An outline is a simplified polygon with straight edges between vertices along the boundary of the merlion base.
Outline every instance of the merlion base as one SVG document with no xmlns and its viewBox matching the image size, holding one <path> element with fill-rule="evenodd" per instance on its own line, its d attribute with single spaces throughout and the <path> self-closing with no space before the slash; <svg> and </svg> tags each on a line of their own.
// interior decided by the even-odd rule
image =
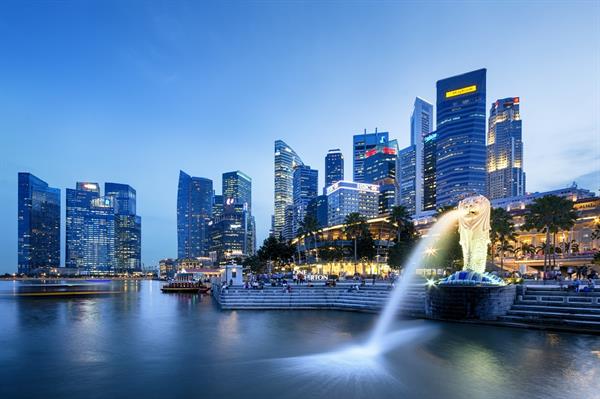
<svg viewBox="0 0 600 399">
<path fill-rule="evenodd" d="M 426 313 L 428 318 L 443 320 L 494 320 L 501 316 L 505 315 L 514 302 L 516 295 L 516 285 L 494 286 L 471 286 L 449 285 L 434 285 L 428 289 L 426 303 Z"/>
</svg>

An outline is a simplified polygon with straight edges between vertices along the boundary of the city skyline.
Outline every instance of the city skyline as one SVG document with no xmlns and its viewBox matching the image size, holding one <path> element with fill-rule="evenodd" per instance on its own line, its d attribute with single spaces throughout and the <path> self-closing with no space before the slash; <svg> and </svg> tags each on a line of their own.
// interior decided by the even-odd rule
<svg viewBox="0 0 600 399">
<path fill-rule="evenodd" d="M 498 60 L 494 49 L 485 49 L 486 40 L 476 37 L 465 39 L 465 49 L 450 61 L 452 50 L 442 48 L 447 39 L 441 37 L 437 56 L 446 60 L 443 65 L 427 65 L 427 61 L 403 66 L 406 54 L 420 54 L 406 41 L 395 47 L 393 39 L 406 34 L 402 28 L 386 28 L 385 34 L 349 32 L 349 17 L 361 12 L 360 7 L 347 7 L 336 20 L 343 34 L 353 35 L 359 54 L 347 55 L 345 40 L 340 40 L 310 6 L 300 11 L 300 20 L 307 19 L 316 24 L 317 34 L 331 36 L 322 50 L 306 45 L 312 40 L 286 37 L 301 55 L 312 55 L 322 61 L 329 59 L 328 49 L 337 57 L 338 75 L 307 69 L 297 81 L 289 80 L 297 67 L 289 60 L 278 61 L 286 72 L 272 77 L 261 74 L 257 80 L 243 73 L 234 83 L 256 89 L 267 84 L 267 91 L 258 95 L 258 105 L 250 105 L 248 97 L 242 97 L 237 104 L 228 104 L 235 89 L 216 79 L 220 94 L 202 117 L 192 116 L 207 100 L 180 87 L 191 79 L 194 87 L 203 87 L 192 67 L 203 64 L 199 58 L 176 67 L 162 58 L 173 51 L 177 62 L 184 61 L 183 53 L 203 43 L 198 32 L 179 46 L 177 26 L 189 28 L 189 19 L 176 10 L 154 10 L 149 6 L 148 13 L 163 16 L 152 28 L 136 20 L 135 32 L 151 32 L 150 46 L 156 46 L 159 55 L 153 55 L 152 48 L 125 54 L 109 64 L 116 68 L 115 74 L 94 69 L 86 58 L 66 61 L 66 72 L 59 72 L 59 58 L 46 54 L 49 72 L 27 70 L 15 72 L 24 53 L 14 47 L 7 50 L 15 56 L 1 67 L 6 88 L 0 128 L 9 134 L 2 139 L 3 159 L 0 194 L 3 206 L 0 221 L 7 228 L 0 235 L 1 272 L 16 271 L 16 190 L 17 172 L 29 172 L 61 190 L 62 210 L 66 199 L 63 190 L 79 181 L 124 181 L 136 188 L 138 196 L 138 213 L 144 216 L 143 261 L 148 267 L 176 254 L 176 191 L 178 170 L 213 180 L 213 187 L 221 186 L 221 172 L 240 169 L 254 179 L 253 213 L 256 218 L 258 245 L 266 237 L 273 211 L 273 141 L 280 138 L 295 150 L 305 163 L 320 169 L 319 188 L 324 184 L 323 160 L 329 148 L 340 148 L 346 160 L 344 174 L 352 177 L 352 136 L 363 131 L 389 131 L 391 139 L 397 139 L 401 148 L 410 144 L 409 123 L 415 96 L 435 104 L 435 81 L 480 68 L 487 68 L 486 117 L 492 101 L 516 95 L 523 100 L 522 116 L 525 165 L 528 192 L 556 189 L 576 180 L 580 186 L 598 191 L 599 124 L 598 119 L 600 78 L 592 73 L 599 65 L 597 30 L 592 27 L 598 8 L 586 12 L 560 6 L 547 11 L 545 21 L 526 22 L 537 8 L 524 5 L 522 14 L 505 23 L 525 43 L 517 43 L 515 50 L 521 57 L 519 76 L 505 68 L 506 60 Z M 289 32 L 282 22 L 290 22 L 292 6 L 262 8 L 263 14 L 253 11 L 247 20 L 236 14 L 231 19 L 244 22 L 237 32 L 250 30 L 250 21 L 260 21 L 267 16 L 279 15 L 283 18 L 244 40 L 257 47 L 275 32 Z M 125 87 L 134 90 L 122 96 L 138 105 L 104 108 L 116 96 L 108 90 L 119 87 L 128 74 L 140 74 L 140 69 L 146 71 Z M 552 45 L 559 48 L 560 58 L 542 41 L 526 35 L 553 23 L 556 27 Z M 382 23 L 394 18 L 407 22 L 414 11 L 411 7 L 389 7 L 389 16 L 368 14 Z M 70 33 L 65 26 L 43 42 L 64 56 L 82 44 L 61 47 L 59 38 Z M 547 98 L 578 105 L 569 118 L 558 118 Z M 117 138 L 142 146 L 136 154 L 95 140 L 103 133 L 109 142 Z M 60 7 L 48 10 L 35 33 L 39 34 L 61 22 L 61 16 L 49 22 Z M 216 61 L 233 69 L 229 73 L 240 73 L 227 54 L 209 44 L 207 52 L 219 55 Z M 449 13 L 460 20 L 477 15 L 482 19 L 486 8 L 477 6 L 475 11 L 462 8 Z M 355 61 L 376 56 L 388 59 L 390 65 L 376 67 Z M 3 7 L 14 20 L 1 29 L 21 30 L 15 26 L 23 16 Z M 270 68 L 244 51 L 251 69 Z M 223 36 L 220 40 L 230 46 L 242 45 L 235 36 Z M 72 76 L 66 74 L 80 63 L 91 70 Z M 276 46 L 264 48 L 259 55 L 277 54 L 283 41 Z M 33 52 L 42 50 L 25 38 L 19 43 Z M 488 26 L 477 19 L 476 25 L 500 32 L 498 20 Z M 107 90 L 87 82 L 95 76 L 107 85 Z M 210 132 L 218 127 L 231 133 L 232 139 Z M 439 22 L 445 6 L 438 5 L 432 18 Z M 274 92 L 283 87 L 290 97 L 282 101 Z M 368 37 L 383 39 L 374 49 L 369 49 Z M 207 12 L 218 15 L 229 10 L 225 7 L 215 7 Z M 70 97 L 53 104 L 54 92 Z M 127 9 L 115 29 L 124 30 Z M 467 54 L 469 48 L 481 46 L 477 56 Z M 131 39 L 123 40 L 130 49 L 139 49 Z M 323 7 L 326 16 L 333 16 L 334 7 Z M 465 29 L 452 18 L 457 34 Z M 583 21 L 574 26 L 562 22 L 568 19 Z M 78 92 L 80 84 L 94 100 Z M 205 66 L 202 70 L 210 74 L 221 73 Z M 91 41 L 93 47 L 106 51 L 99 42 Z M 321 94 L 323 98 L 313 105 L 311 101 Z M 73 138 L 82 136 L 81 143 L 72 143 Z M 52 151 L 62 162 L 46 155 Z M 225 115 L 230 114 L 240 122 L 228 120 Z M 219 106 L 224 110 L 208 117 Z M 37 21 L 43 16 L 34 14 L 31 20 Z M 132 94 L 148 92 L 148 98 Z M 28 152 L 19 151 L 29 142 Z M 498 13 L 509 13 L 494 5 Z M 209 32 L 221 32 L 213 25 Z M 275 106 L 275 118 L 268 106 Z"/>
</svg>

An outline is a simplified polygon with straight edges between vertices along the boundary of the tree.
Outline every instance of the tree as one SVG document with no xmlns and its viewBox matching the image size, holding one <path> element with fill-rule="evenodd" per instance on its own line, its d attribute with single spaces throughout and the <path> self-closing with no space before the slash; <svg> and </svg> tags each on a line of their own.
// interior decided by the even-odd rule
<svg viewBox="0 0 600 399">
<path fill-rule="evenodd" d="M 356 272 L 356 265 L 358 258 L 358 239 L 361 237 L 366 236 L 366 232 L 368 231 L 367 223 L 367 219 L 358 213 L 354 212 L 347 215 L 345 219 L 344 224 L 343 230 L 348 239 L 353 240 L 354 244 L 354 260 L 355 274 Z"/>
<path fill-rule="evenodd" d="M 307 213 L 304 218 L 304 219 L 301 223 L 301 229 L 305 235 L 309 235 L 313 237 L 314 243 L 315 255 L 318 263 L 318 257 L 319 257 L 317 245 L 317 235 L 321 229 L 321 227 L 318 222 L 315 216 L 309 213 Z M 305 242 L 305 249 L 306 247 L 306 240 Z"/>
<path fill-rule="evenodd" d="M 263 245 L 258 249 L 257 254 L 259 260 L 264 263 L 274 263 L 281 266 L 287 264 L 293 256 L 296 249 L 296 246 L 284 241 L 280 240 L 273 236 L 270 236 L 264 240 Z"/>
<path fill-rule="evenodd" d="M 491 252 L 493 257 L 496 253 L 500 258 L 501 272 L 504 272 L 503 262 L 506 252 L 514 251 L 514 248 L 508 243 L 511 241 L 516 241 L 515 229 L 511 214 L 503 208 L 493 208 L 491 211 L 491 218 L 490 222 L 491 228 L 490 238 L 492 243 L 492 248 L 497 250 Z"/>
<path fill-rule="evenodd" d="M 536 251 L 536 247 L 533 245 L 529 243 L 523 243 L 522 242 L 521 247 L 515 249 L 515 254 L 520 253 L 524 256 L 523 257 L 531 256 L 535 255 Z"/>
<path fill-rule="evenodd" d="M 410 215 L 405 207 L 400 205 L 401 206 L 394 206 L 391 210 L 388 222 L 391 228 L 396 230 L 396 243 L 400 242 L 402 233 L 411 228 L 414 230 L 414 225 L 412 219 Z"/>
<path fill-rule="evenodd" d="M 548 195 L 543 197 L 535 199 L 531 204 L 527 205 L 526 209 L 528 213 L 525 216 L 525 222 L 522 228 L 524 230 L 535 230 L 546 234 L 546 244 L 544 247 L 544 272 L 546 272 L 551 258 L 551 254 L 550 250 L 552 247 L 552 258 L 554 265 L 556 262 L 556 235 L 559 231 L 570 229 L 574 224 L 577 218 L 577 215 L 573 208 L 573 201 L 553 195 Z M 552 245 L 550 243 L 552 238 Z"/>
</svg>

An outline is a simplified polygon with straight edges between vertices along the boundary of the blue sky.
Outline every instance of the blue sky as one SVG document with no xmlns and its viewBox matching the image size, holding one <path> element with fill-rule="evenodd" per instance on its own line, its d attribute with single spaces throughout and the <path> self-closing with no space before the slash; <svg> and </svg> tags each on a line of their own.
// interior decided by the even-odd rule
<svg viewBox="0 0 600 399">
<path fill-rule="evenodd" d="M 17 172 L 29 171 L 62 190 L 78 181 L 111 181 L 131 184 L 138 191 L 138 212 L 143 218 L 143 260 L 146 265 L 155 265 L 160 258 L 176 256 L 176 192 L 178 171 L 213 179 L 220 192 L 221 172 L 240 169 L 253 178 L 253 205 L 260 241 L 267 235 L 273 207 L 273 140 L 284 139 L 310 165 L 319 169 L 322 186 L 324 156 L 329 148 L 341 147 L 346 158 L 346 175 L 350 176 L 352 135 L 366 128 L 386 130 L 404 146 L 409 142 L 409 118 L 415 95 L 434 102 L 436 80 L 482 67 L 488 68 L 488 104 L 501 97 L 520 96 L 528 191 L 540 191 L 564 186 L 573 182 L 598 191 L 600 184 L 600 3 L 596 2 L 379 2 L 283 2 L 25 1 L 2 1 L 0 9 L 0 273 L 16 270 L 17 224 Z"/>
</svg>

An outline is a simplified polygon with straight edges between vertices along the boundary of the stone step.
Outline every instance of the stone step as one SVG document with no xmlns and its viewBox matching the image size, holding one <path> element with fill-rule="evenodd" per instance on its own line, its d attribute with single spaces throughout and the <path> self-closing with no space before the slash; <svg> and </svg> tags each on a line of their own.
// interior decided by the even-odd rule
<svg viewBox="0 0 600 399">
<path fill-rule="evenodd" d="M 562 319 L 564 318 L 580 320 L 600 321 L 600 314 L 590 314 L 572 313 L 568 314 L 568 316 L 561 312 L 534 311 L 520 310 L 512 310 L 512 309 L 507 312 L 507 315 L 518 315 L 526 317 L 535 318 L 553 318 Z"/>
<path fill-rule="evenodd" d="M 560 306 L 546 306 L 542 305 L 520 304 L 520 303 L 512 306 L 511 310 L 535 311 L 563 313 L 597 314 L 600 315 L 600 307 L 592 307 Z"/>
<path fill-rule="evenodd" d="M 582 302 L 565 302 L 547 301 L 525 300 L 516 300 L 515 305 L 543 306 L 554 308 L 568 308 L 575 307 L 591 309 L 600 309 L 600 303 Z"/>
<path fill-rule="evenodd" d="M 580 296 L 591 297 L 600 297 L 600 290 L 592 292 L 571 292 L 563 290 L 538 290 L 526 289 L 524 295 L 539 296 L 563 296 L 576 297 Z"/>
<path fill-rule="evenodd" d="M 564 318 L 556 319 L 546 319 L 530 318 L 517 315 L 506 315 L 498 318 L 498 321 L 526 324 L 539 324 L 551 326 L 553 325 L 558 326 L 564 326 L 566 325 L 584 328 L 588 328 L 600 331 L 600 321 L 590 320 L 580 320 Z"/>
</svg>

